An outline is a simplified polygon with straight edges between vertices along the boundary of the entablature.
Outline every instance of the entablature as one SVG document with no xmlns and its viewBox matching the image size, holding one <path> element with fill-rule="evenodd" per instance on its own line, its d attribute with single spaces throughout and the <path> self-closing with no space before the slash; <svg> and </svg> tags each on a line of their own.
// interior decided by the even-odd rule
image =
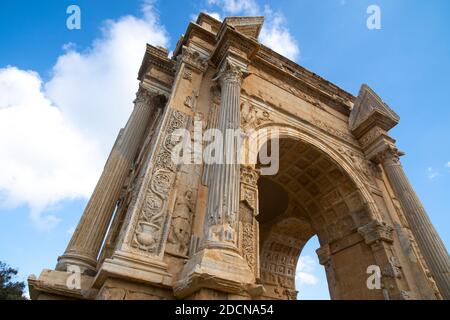
<svg viewBox="0 0 450 320">
<path fill-rule="evenodd" d="M 166 87 L 171 87 L 174 79 L 175 73 L 175 61 L 168 58 L 168 52 L 165 48 L 157 47 L 147 44 L 145 54 L 138 74 L 138 78 L 142 83 L 145 80 L 149 80 L 152 82 L 160 83 Z"/>
</svg>

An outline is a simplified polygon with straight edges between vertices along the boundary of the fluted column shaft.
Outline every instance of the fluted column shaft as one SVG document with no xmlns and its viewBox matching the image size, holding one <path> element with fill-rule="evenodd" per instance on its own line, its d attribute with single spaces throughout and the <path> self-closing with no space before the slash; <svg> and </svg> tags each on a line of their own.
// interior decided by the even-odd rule
<svg viewBox="0 0 450 320">
<path fill-rule="evenodd" d="M 220 75 L 221 89 L 221 102 L 218 123 L 218 128 L 223 136 L 222 162 L 213 164 L 210 182 L 207 209 L 207 218 L 205 221 L 205 241 L 204 246 L 210 248 L 216 247 L 221 248 L 228 248 L 237 250 L 237 237 L 239 202 L 240 168 L 239 148 L 240 108 L 240 96 L 242 77 L 242 72 L 239 67 L 228 64 Z"/>
<path fill-rule="evenodd" d="M 81 218 L 73 235 L 63 256 L 59 258 L 57 268 L 59 270 L 65 270 L 68 264 L 74 264 L 80 266 L 85 273 L 94 273 L 96 267 L 98 255 L 122 189 L 128 174 L 151 119 L 155 107 L 153 103 L 155 99 L 147 90 L 140 88 L 135 101 L 135 107 L 121 135 L 113 148 L 98 182 Z"/>
<path fill-rule="evenodd" d="M 426 212 L 408 179 L 400 163 L 397 150 L 390 150 L 383 156 L 383 166 L 394 190 L 404 210 L 407 220 L 420 248 L 428 266 L 433 276 L 444 299 L 450 299 L 450 259 L 447 251 L 443 243 L 431 222 Z"/>
</svg>

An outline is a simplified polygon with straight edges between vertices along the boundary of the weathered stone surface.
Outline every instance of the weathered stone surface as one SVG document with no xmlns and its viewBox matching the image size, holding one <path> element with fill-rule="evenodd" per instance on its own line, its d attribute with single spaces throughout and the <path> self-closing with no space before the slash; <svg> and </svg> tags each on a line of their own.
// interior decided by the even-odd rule
<svg viewBox="0 0 450 320">
<path fill-rule="evenodd" d="M 449 260 L 447 252 L 401 168 L 395 142 L 388 132 L 400 119 L 369 86 L 363 85 L 357 98 L 259 43 L 257 39 L 263 23 L 263 17 L 230 17 L 220 22 L 202 12 L 195 23 L 191 23 L 169 59 L 167 50 L 148 45 L 139 73 L 140 87 L 135 109 L 112 151 L 96 189 L 64 254 L 60 259 L 56 271 L 44 270 L 39 277 L 29 277 L 30 294 L 33 299 L 237 299 L 295 299 L 303 294 L 295 286 L 295 273 L 300 253 L 309 239 L 317 234 L 321 247 L 316 250 L 320 263 L 325 268 L 331 299 L 434 299 L 449 298 Z M 179 141 L 175 132 L 182 128 L 193 135 L 195 125 L 204 129 L 242 129 L 242 145 L 237 145 L 237 136 L 229 137 L 222 149 L 225 156 L 236 157 L 239 153 L 245 162 L 227 164 L 175 163 L 171 156 Z M 279 138 L 278 170 L 270 175 L 263 175 L 264 164 L 258 152 L 265 143 L 275 146 Z M 379 286 L 370 287 L 368 270 L 379 270 Z M 67 285 L 69 278 L 80 284 L 76 289 Z"/>
</svg>

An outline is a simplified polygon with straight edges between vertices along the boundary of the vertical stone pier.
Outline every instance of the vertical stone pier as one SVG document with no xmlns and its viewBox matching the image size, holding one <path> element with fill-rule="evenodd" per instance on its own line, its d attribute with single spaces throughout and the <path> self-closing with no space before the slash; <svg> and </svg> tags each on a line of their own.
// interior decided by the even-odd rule
<svg viewBox="0 0 450 320">
<path fill-rule="evenodd" d="M 214 164 L 212 166 L 204 228 L 204 238 L 199 252 L 194 255 L 187 263 L 174 290 L 177 297 L 189 297 L 196 293 L 201 294 L 201 289 L 211 289 L 228 294 L 233 294 L 243 296 L 248 296 L 247 290 L 255 281 L 254 273 L 250 269 L 246 260 L 241 256 L 237 245 L 239 218 L 240 167 L 239 146 L 240 110 L 240 93 L 244 70 L 229 57 L 224 62 L 217 77 L 221 85 L 221 102 L 218 123 L 218 128 L 222 133 L 224 138 L 222 163 Z"/>
<path fill-rule="evenodd" d="M 105 236 L 122 188 L 138 151 L 155 109 L 164 103 L 165 98 L 140 87 L 135 102 L 135 106 L 131 116 L 112 150 L 101 176 L 82 216 L 63 256 L 58 258 L 57 270 L 65 271 L 68 265 L 76 265 L 80 267 L 82 272 L 86 274 L 95 274 L 97 259 L 103 240 Z"/>
</svg>

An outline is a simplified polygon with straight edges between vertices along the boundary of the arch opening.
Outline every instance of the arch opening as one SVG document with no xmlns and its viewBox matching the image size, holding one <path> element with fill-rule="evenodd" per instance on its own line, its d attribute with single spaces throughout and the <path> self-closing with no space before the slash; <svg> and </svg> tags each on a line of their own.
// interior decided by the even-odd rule
<svg viewBox="0 0 450 320">
<path fill-rule="evenodd" d="M 261 281 L 265 288 L 269 298 L 295 300 L 298 295 L 295 278 L 300 255 L 304 247 L 316 235 L 320 246 L 317 253 L 326 270 L 328 287 L 331 299 L 350 298 L 355 294 L 371 295 L 365 289 L 365 273 L 367 262 L 373 260 L 373 256 L 357 232 L 357 228 L 370 222 L 370 216 L 359 189 L 344 169 L 323 151 L 304 141 L 290 138 L 282 138 L 279 142 L 279 172 L 272 176 L 261 176 L 258 182 L 259 198 L 259 213 L 258 218 L 260 234 L 260 269 Z M 357 240 L 354 245 L 329 254 L 329 258 L 324 258 L 323 248 L 335 247 L 353 237 Z M 349 267 L 342 257 L 346 257 L 357 254 L 362 258 L 358 261 L 353 261 Z M 347 292 L 346 284 L 352 287 L 360 287 L 360 292 Z"/>
</svg>

